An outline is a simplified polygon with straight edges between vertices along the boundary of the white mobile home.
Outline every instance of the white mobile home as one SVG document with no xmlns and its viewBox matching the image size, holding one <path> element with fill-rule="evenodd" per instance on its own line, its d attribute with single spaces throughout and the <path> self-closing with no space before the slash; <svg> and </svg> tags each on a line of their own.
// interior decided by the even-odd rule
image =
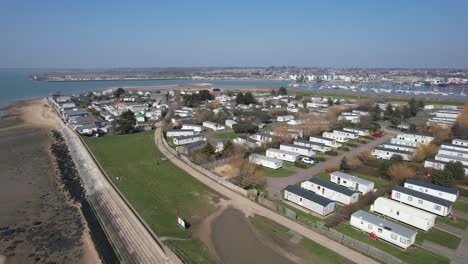
<svg viewBox="0 0 468 264">
<path fill-rule="evenodd" d="M 383 197 L 378 197 L 375 201 L 370 210 L 386 216 L 387 216 L 404 223 L 418 228 L 427 231 L 434 226 L 436 217 L 436 215 L 396 201 Z"/>
<path fill-rule="evenodd" d="M 300 154 L 294 152 L 277 149 L 271 148 L 266 150 L 266 156 L 269 157 L 282 160 L 291 162 L 295 162 L 298 158 Z"/>
<path fill-rule="evenodd" d="M 309 157 L 311 157 L 315 155 L 314 151 L 309 147 L 291 144 L 281 144 L 280 146 L 280 150 L 283 150 L 297 153 L 298 154 Z"/>
<path fill-rule="evenodd" d="M 284 199 L 292 202 L 310 210 L 322 216 L 325 216 L 335 211 L 335 202 L 331 200 L 299 187 L 294 185 L 290 185 L 285 188 L 284 193 Z"/>
<path fill-rule="evenodd" d="M 335 184 L 334 183 L 317 178 L 312 178 L 307 181 L 301 182 L 301 187 L 310 191 L 314 192 L 319 195 L 327 198 L 341 203 L 347 205 L 354 203 L 358 201 L 359 193 L 351 190 L 345 187 Z"/>
<path fill-rule="evenodd" d="M 387 142 L 382 144 L 378 147 L 382 147 L 388 149 L 401 150 L 399 151 L 414 152 L 416 149 L 416 147 L 409 146 L 396 144 Z"/>
<path fill-rule="evenodd" d="M 453 202 L 443 199 L 437 197 L 400 186 L 396 186 L 392 191 L 392 196 L 390 197 L 394 200 L 399 201 L 417 208 L 436 214 L 442 216 L 447 216 L 451 212 Z"/>
<path fill-rule="evenodd" d="M 191 135 L 189 136 L 184 136 L 174 137 L 173 140 L 174 144 L 178 146 L 193 143 L 199 141 L 205 140 L 205 137 L 201 135 Z"/>
<path fill-rule="evenodd" d="M 427 135 L 418 134 L 404 133 L 399 133 L 396 138 L 400 140 L 409 141 L 414 142 L 420 144 L 425 144 L 429 143 L 434 140 L 434 137 Z"/>
<path fill-rule="evenodd" d="M 381 147 L 377 147 L 372 151 L 372 155 L 377 158 L 388 160 L 394 155 L 399 155 L 406 161 L 410 161 L 412 156 L 412 153 L 410 152 L 393 149 Z"/>
<path fill-rule="evenodd" d="M 292 115 L 288 115 L 284 116 L 278 116 L 277 119 L 278 122 L 287 122 L 294 119 L 295 117 Z"/>
<path fill-rule="evenodd" d="M 352 190 L 358 191 L 362 193 L 363 194 L 373 191 L 374 187 L 374 182 L 370 181 L 345 173 L 339 171 L 335 171 L 330 174 L 330 181 L 339 185 L 344 186 Z"/>
<path fill-rule="evenodd" d="M 348 138 L 347 137 L 342 135 L 336 134 L 333 132 L 323 132 L 322 135 L 325 138 L 327 138 L 335 140 L 338 142 L 343 143 L 348 142 Z"/>
<path fill-rule="evenodd" d="M 341 130 L 340 130 L 334 130 L 333 133 L 338 135 L 343 136 L 346 138 L 351 139 L 357 139 L 359 138 L 359 134 L 349 131 Z"/>
<path fill-rule="evenodd" d="M 420 192 L 428 194 L 443 199 L 453 202 L 455 202 L 457 199 L 459 195 L 459 191 L 457 189 L 433 184 L 415 180 L 411 179 L 409 179 L 404 182 L 404 187 L 407 188 Z"/>
<path fill-rule="evenodd" d="M 314 142 L 305 140 L 301 140 L 297 139 L 295 140 L 294 141 L 294 145 L 309 147 L 314 151 L 324 152 L 331 151 L 331 147 L 328 146 L 322 143 Z"/>
<path fill-rule="evenodd" d="M 251 154 L 249 158 L 249 162 L 254 164 L 262 166 L 273 169 L 278 169 L 282 167 L 283 165 L 283 161 L 281 160 L 257 154 Z"/>
<path fill-rule="evenodd" d="M 220 125 L 216 123 L 208 121 L 204 121 L 206 122 L 203 122 L 203 127 L 205 127 L 213 130 L 216 131 L 224 130 L 226 128 L 222 125 Z"/>
<path fill-rule="evenodd" d="M 397 224 L 374 215 L 361 210 L 351 214 L 350 225 L 362 231 L 373 234 L 379 238 L 385 240 L 402 248 L 406 249 L 414 243 L 416 239 L 417 232 L 413 230 Z"/>
<path fill-rule="evenodd" d="M 468 146 L 468 140 L 457 139 L 453 139 L 452 144 L 463 146 Z"/>
<path fill-rule="evenodd" d="M 239 136 L 238 138 L 233 140 L 233 143 L 249 147 L 250 148 L 255 148 L 261 146 L 261 142 L 259 141 L 257 141 L 249 137 L 245 136 Z"/>
<path fill-rule="evenodd" d="M 432 168 L 440 170 L 443 170 L 448 162 L 446 161 L 436 160 L 430 159 L 426 159 L 424 165 L 425 168 Z M 468 175 L 468 166 L 464 165 L 465 175 Z"/>
<path fill-rule="evenodd" d="M 338 143 L 337 142 L 335 139 L 333 139 L 317 136 L 311 136 L 309 139 L 310 141 L 324 144 L 332 148 L 337 148 L 342 146 L 342 144 Z"/>
<path fill-rule="evenodd" d="M 350 128 L 346 127 L 342 129 L 345 131 L 347 131 L 355 133 L 359 135 L 360 136 L 369 136 L 369 130 L 365 129 L 355 128 Z"/>
<path fill-rule="evenodd" d="M 231 128 L 233 128 L 233 124 L 234 125 L 239 123 L 233 120 L 228 119 L 226 120 L 225 121 L 225 125 Z"/>
<path fill-rule="evenodd" d="M 187 136 L 189 136 L 197 134 L 194 130 L 187 130 L 180 129 L 176 130 L 169 130 L 166 132 L 166 136 L 169 137 Z"/>
<path fill-rule="evenodd" d="M 186 130 L 193 130 L 197 132 L 201 132 L 205 130 L 204 129 L 202 126 L 198 125 L 188 124 L 184 124 L 181 129 Z"/>
</svg>

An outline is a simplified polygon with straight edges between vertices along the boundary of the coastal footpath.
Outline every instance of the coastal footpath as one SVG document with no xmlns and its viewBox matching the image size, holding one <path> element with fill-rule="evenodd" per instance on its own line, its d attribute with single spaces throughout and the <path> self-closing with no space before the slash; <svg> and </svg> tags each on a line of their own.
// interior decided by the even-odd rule
<svg viewBox="0 0 468 264">
<path fill-rule="evenodd" d="M 181 263 L 179 259 L 166 247 L 162 244 L 159 240 L 146 226 L 136 213 L 125 200 L 125 199 L 108 180 L 105 174 L 93 158 L 79 136 L 68 126 L 64 124 L 61 120 L 57 121 L 61 123 L 59 130 L 67 144 L 71 155 L 83 182 L 87 197 L 97 213 L 103 228 L 117 255 L 122 263 Z"/>
</svg>

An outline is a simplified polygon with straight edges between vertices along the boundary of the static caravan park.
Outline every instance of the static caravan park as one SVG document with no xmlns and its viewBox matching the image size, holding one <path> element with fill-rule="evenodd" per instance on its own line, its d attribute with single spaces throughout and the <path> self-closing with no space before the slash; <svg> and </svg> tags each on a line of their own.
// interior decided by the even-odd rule
<svg viewBox="0 0 468 264">
<path fill-rule="evenodd" d="M 269 149 L 267 149 L 266 154 L 267 157 L 278 159 L 291 162 L 295 162 L 298 159 L 299 155 L 299 154 L 294 152 L 277 149 L 271 148 Z"/>
<path fill-rule="evenodd" d="M 290 152 L 294 152 L 303 156 L 311 157 L 314 156 L 315 152 L 309 147 L 297 145 L 289 144 L 281 144 L 280 146 L 280 150 L 288 151 Z"/>
<path fill-rule="evenodd" d="M 294 185 L 290 185 L 285 188 L 284 193 L 284 199 L 285 199 L 299 205 L 316 213 L 322 216 L 325 216 L 335 211 L 335 202 L 327 198 L 321 196 L 309 191 Z"/>
<path fill-rule="evenodd" d="M 262 166 L 273 169 L 278 169 L 282 167 L 283 165 L 283 161 L 281 160 L 257 154 L 251 154 L 249 158 L 249 162 L 254 164 Z"/>
<path fill-rule="evenodd" d="M 348 188 L 352 190 L 358 191 L 364 194 L 374 190 L 374 182 L 370 181 L 345 173 L 339 171 L 335 171 L 330 174 L 330 181 L 337 184 Z"/>
<path fill-rule="evenodd" d="M 312 178 L 307 181 L 301 182 L 301 187 L 310 191 L 314 192 L 319 195 L 346 205 L 352 204 L 358 201 L 359 193 L 357 192 L 331 182 L 317 178 Z"/>
<path fill-rule="evenodd" d="M 454 202 L 456 201 L 459 195 L 459 191 L 456 189 L 433 184 L 425 182 L 413 180 L 414 179 L 409 179 L 405 181 L 404 186 L 406 188 L 431 195 L 439 198 Z"/>
<path fill-rule="evenodd" d="M 450 201 L 442 199 L 437 197 L 400 186 L 396 186 L 392 191 L 392 199 L 412 206 L 441 216 L 447 216 L 451 212 L 453 203 Z"/>
<path fill-rule="evenodd" d="M 361 210 L 351 214 L 350 225 L 360 230 L 371 234 L 379 238 L 389 242 L 402 248 L 406 249 L 415 243 L 417 232 L 413 230 L 392 222 L 379 217 Z"/>
<path fill-rule="evenodd" d="M 371 211 L 381 214 L 417 228 L 427 231 L 434 226 L 436 217 L 436 215 L 416 208 L 397 201 L 392 200 L 384 197 L 378 197 L 375 201 L 371 207 Z"/>
</svg>

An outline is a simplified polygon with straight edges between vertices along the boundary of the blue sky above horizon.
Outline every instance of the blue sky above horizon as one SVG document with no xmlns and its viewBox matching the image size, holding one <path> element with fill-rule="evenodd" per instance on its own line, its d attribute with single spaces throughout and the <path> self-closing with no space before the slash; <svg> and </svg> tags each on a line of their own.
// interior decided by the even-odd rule
<svg viewBox="0 0 468 264">
<path fill-rule="evenodd" d="M 28 0 L 0 0 L 0 67 L 51 68 L 147 67 L 190 66 L 268 66 L 371 67 L 468 68 L 468 1 L 459 0 L 395 1 L 364 0 L 358 1 L 249 1 L 245 0 L 229 1 L 182 1 L 178 0 L 152 1 Z"/>
</svg>

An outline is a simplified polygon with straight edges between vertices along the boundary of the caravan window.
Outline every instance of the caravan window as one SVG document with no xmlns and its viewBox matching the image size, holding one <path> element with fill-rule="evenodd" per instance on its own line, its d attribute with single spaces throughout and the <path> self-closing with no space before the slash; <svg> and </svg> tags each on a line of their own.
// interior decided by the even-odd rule
<svg viewBox="0 0 468 264">
<path fill-rule="evenodd" d="M 408 201 L 412 201 L 412 197 L 410 196 L 408 196 Z"/>
<path fill-rule="evenodd" d="M 398 198 L 400 198 L 400 193 L 396 193 L 395 197 L 396 196 Z"/>
<path fill-rule="evenodd" d="M 382 233 L 382 229 L 380 228 L 378 228 L 378 232 L 381 233 Z"/>
<path fill-rule="evenodd" d="M 372 225 L 370 224 L 368 224 L 368 229 L 372 229 Z"/>
<path fill-rule="evenodd" d="M 407 242 L 407 240 L 405 238 L 401 237 L 400 238 L 400 242 L 404 244 L 408 243 Z"/>
<path fill-rule="evenodd" d="M 434 205 L 434 209 L 438 211 L 442 210 L 441 209 L 441 206 L 437 205 Z"/>
<path fill-rule="evenodd" d="M 393 234 L 391 234 L 391 238 L 395 240 L 397 240 L 397 235 Z"/>
<path fill-rule="evenodd" d="M 302 196 L 300 199 L 300 202 L 302 202 L 303 198 L 302 200 Z"/>
<path fill-rule="evenodd" d="M 418 200 L 418 203 L 421 204 L 424 202 L 422 200 Z"/>
</svg>

